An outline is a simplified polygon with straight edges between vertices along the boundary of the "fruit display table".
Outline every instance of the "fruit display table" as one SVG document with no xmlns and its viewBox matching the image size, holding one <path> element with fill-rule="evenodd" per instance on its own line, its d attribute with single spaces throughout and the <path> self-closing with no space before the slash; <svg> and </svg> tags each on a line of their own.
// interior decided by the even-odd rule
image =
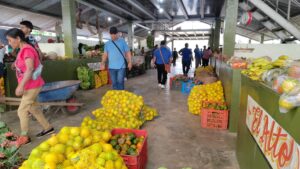
<svg viewBox="0 0 300 169">
<path fill-rule="evenodd" d="M 299 134 L 300 108 L 296 109 L 284 114 L 279 112 L 279 107 L 278 102 L 280 95 L 262 83 L 252 80 L 244 75 L 242 75 L 241 78 L 240 113 L 238 121 L 237 150 L 237 157 L 241 168 L 245 169 L 262 168 L 270 168 L 279 165 L 277 166 L 287 165 L 287 168 L 299 168 L 299 166 L 295 167 L 293 166 L 299 164 L 299 152 L 300 132 Z M 268 160 L 272 161 L 269 164 Z"/>
<path fill-rule="evenodd" d="M 102 59 L 98 58 L 91 58 L 87 59 L 79 59 L 61 60 L 57 60 L 53 61 L 49 60 L 42 63 L 44 67 L 42 75 L 44 80 L 48 83 L 49 82 L 59 81 L 66 80 L 77 80 L 77 74 L 76 70 L 78 66 L 94 62 L 98 62 Z M 6 64 L 7 70 L 5 89 L 6 89 L 6 96 L 11 97 L 9 96 L 14 96 L 14 91 L 17 85 L 16 77 L 15 75 L 15 71 L 14 71 L 10 69 L 11 65 L 12 64 Z"/>
</svg>

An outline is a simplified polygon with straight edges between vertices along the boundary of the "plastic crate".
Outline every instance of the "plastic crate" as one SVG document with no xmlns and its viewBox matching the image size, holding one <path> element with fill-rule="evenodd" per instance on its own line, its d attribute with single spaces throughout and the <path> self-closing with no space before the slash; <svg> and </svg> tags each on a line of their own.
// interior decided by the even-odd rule
<svg viewBox="0 0 300 169">
<path fill-rule="evenodd" d="M 182 87 L 181 81 L 179 80 L 174 79 L 176 78 L 170 78 L 170 89 L 172 90 L 176 90 L 180 91 Z"/>
<path fill-rule="evenodd" d="M 182 85 L 181 88 L 181 92 L 184 94 L 189 94 L 194 86 L 195 85 L 192 80 L 188 80 L 187 82 L 182 81 L 181 84 Z"/>
<path fill-rule="evenodd" d="M 206 128 L 223 129 L 227 129 L 228 123 L 228 118 L 229 110 L 218 110 L 202 108 L 200 116 L 201 116 L 201 127 Z"/>
<path fill-rule="evenodd" d="M 144 142 L 142 147 L 141 150 L 137 156 L 124 155 L 120 155 L 123 159 L 128 169 L 145 169 L 146 167 L 147 162 L 148 158 L 147 149 L 147 140 L 148 136 L 147 135 L 147 131 L 145 130 L 126 129 L 125 129 L 113 129 L 111 133 L 113 135 L 119 134 L 132 132 L 133 133 L 138 137 L 144 136 Z"/>
</svg>

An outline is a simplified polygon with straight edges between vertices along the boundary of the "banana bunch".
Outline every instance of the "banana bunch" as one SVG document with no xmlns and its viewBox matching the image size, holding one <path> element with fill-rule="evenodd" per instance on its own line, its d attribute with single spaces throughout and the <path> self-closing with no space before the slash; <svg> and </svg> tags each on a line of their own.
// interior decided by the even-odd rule
<svg viewBox="0 0 300 169">
<path fill-rule="evenodd" d="M 283 55 L 281 56 L 276 60 L 273 62 L 272 63 L 273 66 L 276 67 L 282 68 L 283 67 L 286 65 L 286 61 L 289 59 L 288 56 Z"/>
<path fill-rule="evenodd" d="M 261 78 L 262 74 L 268 70 L 272 69 L 273 67 L 272 62 L 265 58 L 266 57 L 260 57 L 262 58 L 258 58 L 254 60 L 253 60 L 252 64 L 248 67 L 248 69 L 242 71 L 243 74 L 247 75 L 253 80 L 261 80 Z"/>
</svg>

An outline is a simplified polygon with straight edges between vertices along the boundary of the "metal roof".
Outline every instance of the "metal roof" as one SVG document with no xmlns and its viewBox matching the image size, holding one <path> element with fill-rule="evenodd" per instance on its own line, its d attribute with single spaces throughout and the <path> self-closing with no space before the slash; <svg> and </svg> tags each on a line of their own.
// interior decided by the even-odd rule
<svg viewBox="0 0 300 169">
<path fill-rule="evenodd" d="M 129 21 L 136 24 L 135 31 L 135 35 L 141 37 L 147 36 L 149 30 L 168 30 L 175 25 L 185 21 L 201 21 L 212 25 L 217 17 L 224 21 L 225 9 L 224 0 L 76 0 L 76 7 L 82 10 L 82 14 L 81 19 L 84 23 L 88 22 L 91 26 L 96 25 L 97 14 L 100 22 L 100 27 L 105 30 L 112 26 L 118 26 L 122 32 L 127 32 L 127 22 Z M 60 0 L 0 0 L 0 8 L 2 16 L 0 19 L 0 25 L 14 26 L 18 26 L 21 20 L 31 20 L 33 24 L 43 30 L 54 30 L 55 25 L 61 21 L 62 16 Z M 262 33 L 265 34 L 265 40 L 276 39 L 278 38 L 263 26 L 260 21 L 253 21 L 250 26 L 238 25 L 237 34 L 243 35 L 252 39 L 259 40 Z M 288 7 L 288 0 L 264 0 L 270 6 L 279 12 L 282 16 L 286 15 Z M 292 23 L 300 25 L 300 0 L 291 0 L 290 14 Z M 197 37 L 201 38 L 202 32 L 198 34 L 194 32 L 186 33 L 179 33 L 181 38 L 189 39 L 192 37 Z M 89 36 L 94 36 L 84 25 L 84 29 L 77 29 L 78 35 Z M 239 17 L 243 12 L 240 8 Z M 111 17 L 111 21 L 108 21 L 108 17 Z M 254 11 L 255 7 L 251 5 Z M 240 0 L 241 2 L 246 0 Z M 278 5 L 275 3 L 278 1 Z"/>
</svg>

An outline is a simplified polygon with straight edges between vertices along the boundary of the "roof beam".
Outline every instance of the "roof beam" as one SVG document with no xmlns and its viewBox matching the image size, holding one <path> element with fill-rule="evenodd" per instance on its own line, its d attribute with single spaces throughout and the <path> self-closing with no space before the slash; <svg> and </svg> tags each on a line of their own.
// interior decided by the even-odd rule
<svg viewBox="0 0 300 169">
<path fill-rule="evenodd" d="M 122 8 L 118 5 L 108 0 L 99 0 L 102 2 L 110 6 L 111 6 L 117 10 L 127 14 L 128 15 L 129 15 L 138 20 L 142 20 L 143 19 L 138 16 L 132 13 L 127 9 Z"/>
<path fill-rule="evenodd" d="M 39 11 L 47 8 L 59 2 L 59 0 L 46 0 L 48 1 L 45 0 L 40 3 L 32 7 L 31 9 L 35 11 Z"/>
<path fill-rule="evenodd" d="M 177 4 L 178 4 L 181 10 L 184 15 L 185 19 L 189 19 L 189 17 L 185 7 L 182 1 L 183 0 L 177 0 Z"/>
<path fill-rule="evenodd" d="M 105 12 L 109 14 L 114 17 L 119 18 L 119 19 L 127 21 L 127 19 L 117 14 L 115 14 L 109 11 L 99 7 L 93 4 L 91 4 L 91 3 L 84 0 L 75 0 L 78 2 L 91 8 Z"/>
<path fill-rule="evenodd" d="M 202 19 L 201 19 L 198 17 L 194 17 L 190 16 L 189 19 L 187 19 L 180 17 L 175 17 L 171 20 L 174 22 L 178 22 L 191 21 L 199 21 L 203 22 L 209 20 L 214 20 L 218 18 L 214 17 L 206 17 Z M 133 22 L 140 23 L 155 23 L 160 22 L 167 23 L 171 21 L 167 19 L 159 19 L 157 20 L 149 20 L 135 21 Z"/>
<path fill-rule="evenodd" d="M 182 30 L 156 30 L 154 31 L 163 32 L 211 32 L 211 29 L 186 29 Z"/>
<path fill-rule="evenodd" d="M 158 20 L 157 19 L 153 13 L 152 13 L 139 2 L 136 0 L 126 0 L 127 4 L 128 3 L 137 9 L 141 12 L 142 12 L 154 20 Z"/>
<path fill-rule="evenodd" d="M 142 28 L 147 30 L 151 30 L 151 28 L 145 26 L 138 23 L 135 23 L 135 25 Z"/>
<path fill-rule="evenodd" d="M 151 2 L 156 8 L 158 10 L 161 8 L 158 3 L 154 0 L 150 0 Z M 163 10 L 163 13 L 169 21 L 172 20 L 172 17 L 169 15 L 167 11 Z"/>
</svg>

